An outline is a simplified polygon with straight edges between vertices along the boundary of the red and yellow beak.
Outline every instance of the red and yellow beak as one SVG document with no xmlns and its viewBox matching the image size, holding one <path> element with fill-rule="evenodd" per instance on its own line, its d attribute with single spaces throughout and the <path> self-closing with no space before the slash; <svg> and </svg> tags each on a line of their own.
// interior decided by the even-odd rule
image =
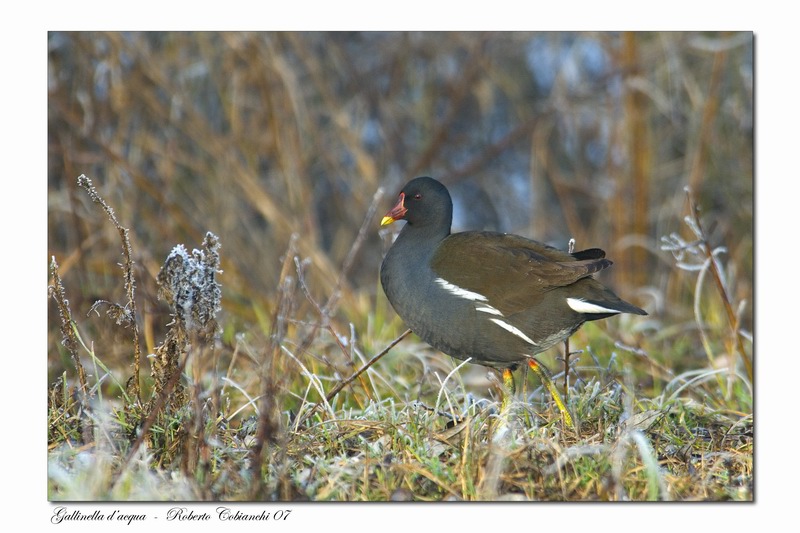
<svg viewBox="0 0 800 533">
<path fill-rule="evenodd" d="M 404 205 L 404 199 L 405 195 L 401 191 L 397 204 L 385 215 L 381 221 L 381 226 L 385 226 L 390 224 L 397 220 L 401 219 L 406 215 L 407 209 Z"/>
</svg>

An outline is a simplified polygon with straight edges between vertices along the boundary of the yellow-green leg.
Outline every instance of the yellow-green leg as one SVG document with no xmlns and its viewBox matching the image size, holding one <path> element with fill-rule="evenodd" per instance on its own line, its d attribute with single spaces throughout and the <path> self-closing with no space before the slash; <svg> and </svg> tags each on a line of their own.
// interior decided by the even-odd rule
<svg viewBox="0 0 800 533">
<path fill-rule="evenodd" d="M 506 412 L 514 398 L 516 390 L 514 379 L 511 369 L 505 368 L 502 372 L 504 391 L 503 399 L 501 405 L 501 412 Z"/>
<path fill-rule="evenodd" d="M 533 359 L 532 358 L 528 360 L 528 364 L 531 369 L 538 374 L 543 384 L 550 393 L 552 397 L 563 416 L 568 426 L 574 428 L 573 420 L 563 400 L 551 378 L 549 371 L 542 365 Z"/>
<path fill-rule="evenodd" d="M 567 337 L 564 342 L 565 349 L 564 362 L 564 395 L 563 397 L 566 402 L 569 398 L 569 374 L 570 368 L 569 364 L 570 354 L 569 341 L 569 337 Z"/>
</svg>

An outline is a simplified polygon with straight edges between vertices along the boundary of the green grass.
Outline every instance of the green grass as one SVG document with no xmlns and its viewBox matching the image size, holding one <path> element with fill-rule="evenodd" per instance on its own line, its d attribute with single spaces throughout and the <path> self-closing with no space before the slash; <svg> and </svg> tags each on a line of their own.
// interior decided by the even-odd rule
<svg viewBox="0 0 800 533">
<path fill-rule="evenodd" d="M 334 325 L 316 335 L 303 354 L 293 353 L 316 318 L 293 316 L 273 364 L 280 376 L 276 384 L 274 432 L 265 443 L 262 467 L 253 469 L 253 448 L 259 436 L 256 408 L 264 409 L 264 401 L 247 402 L 259 395 L 257 359 L 263 357 L 267 331 L 246 333 L 216 354 L 220 362 L 212 368 L 202 345 L 188 351 L 189 365 L 181 377 L 185 398 L 179 406 L 158 415 L 143 445 L 125 466 L 134 439 L 147 415 L 145 408 L 125 398 L 117 380 L 106 379 L 106 393 L 91 395 L 89 413 L 82 411 L 65 375 L 51 391 L 48 497 L 53 500 L 245 500 L 260 498 L 297 501 L 482 500 L 752 500 L 753 440 L 752 397 L 748 383 L 727 369 L 700 368 L 665 379 L 663 367 L 649 360 L 669 361 L 669 354 L 635 354 L 615 348 L 613 339 L 597 324 L 584 328 L 572 341 L 583 352 L 573 356 L 568 405 L 579 424 L 577 430 L 565 426 L 558 411 L 531 372 L 516 395 L 509 413 L 499 413 L 499 379 L 486 379 L 489 369 L 480 370 L 433 351 L 411 335 L 330 400 L 322 398 L 337 382 L 358 369 L 401 328 L 370 318 L 371 330 L 385 333 L 351 346 Z M 646 346 L 648 329 L 630 321 L 628 333 L 639 346 Z M 81 443 L 81 422 L 92 421 L 92 441 Z M 230 382 L 208 374 L 226 366 Z M 90 376 L 106 377 L 105 370 Z"/>
</svg>

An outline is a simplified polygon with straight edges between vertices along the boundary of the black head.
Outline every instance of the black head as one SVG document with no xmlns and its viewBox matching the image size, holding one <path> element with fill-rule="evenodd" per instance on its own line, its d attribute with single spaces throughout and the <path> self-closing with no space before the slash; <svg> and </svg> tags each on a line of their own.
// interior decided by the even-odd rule
<svg viewBox="0 0 800 533">
<path fill-rule="evenodd" d="M 452 217 L 452 201 L 449 193 L 445 186 L 435 179 L 428 177 L 419 177 L 410 181 L 405 185 L 400 193 L 398 202 L 386 215 L 382 220 L 381 225 L 387 225 L 397 220 L 403 219 L 407 221 L 408 225 L 415 227 L 433 226 L 444 229 L 449 233 Z"/>
</svg>

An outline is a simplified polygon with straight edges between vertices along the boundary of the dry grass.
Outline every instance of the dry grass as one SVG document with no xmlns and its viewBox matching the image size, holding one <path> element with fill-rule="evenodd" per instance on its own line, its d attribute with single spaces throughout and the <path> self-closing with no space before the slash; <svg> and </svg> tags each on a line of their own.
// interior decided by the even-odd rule
<svg viewBox="0 0 800 533">
<path fill-rule="evenodd" d="M 752 42 L 747 34 L 604 34 L 140 34 L 54 33 L 49 36 L 49 246 L 53 300 L 49 331 L 49 497 L 54 500 L 713 500 L 753 500 L 752 290 L 753 248 L 752 199 Z M 561 244 L 575 236 L 579 246 L 603 246 L 615 262 L 611 284 L 651 313 L 646 319 L 624 317 L 586 326 L 572 338 L 569 402 L 579 429 L 566 428 L 537 380 L 529 376 L 510 413 L 497 413 L 496 382 L 486 371 L 435 353 L 411 336 L 392 346 L 406 328 L 389 308 L 376 279 L 383 246 L 376 221 L 404 180 L 420 173 L 443 178 L 463 206 L 483 224 Z M 222 309 L 207 305 L 199 315 L 214 320 L 201 332 L 176 334 L 181 306 L 159 298 L 159 274 L 176 244 L 200 248 L 208 231 L 218 238 Z M 77 185 L 80 174 L 90 176 L 104 205 Z M 109 317 L 89 312 L 104 300 Z M 552 56 L 561 70 L 541 69 Z"/>
</svg>

